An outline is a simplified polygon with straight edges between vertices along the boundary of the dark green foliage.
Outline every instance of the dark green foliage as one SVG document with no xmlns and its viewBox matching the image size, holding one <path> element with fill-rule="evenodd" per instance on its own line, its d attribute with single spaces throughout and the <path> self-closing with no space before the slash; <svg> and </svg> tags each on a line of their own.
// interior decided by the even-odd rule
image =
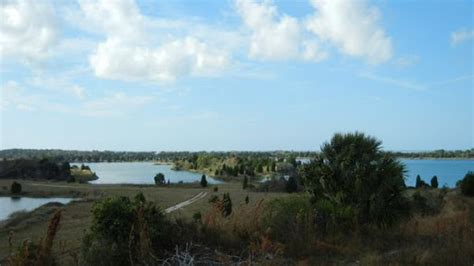
<svg viewBox="0 0 474 266">
<path fill-rule="evenodd" d="M 433 176 L 430 183 L 431 183 L 431 187 L 434 188 L 438 188 L 439 185 L 437 176 L 435 176 L 437 175 Z"/>
<path fill-rule="evenodd" d="M 224 193 L 222 201 L 222 213 L 224 217 L 225 217 L 229 216 L 232 212 L 232 202 L 229 193 Z"/>
<path fill-rule="evenodd" d="M 219 197 L 216 195 L 212 195 L 210 199 L 209 198 L 209 203 L 217 203 L 219 201 Z"/>
<path fill-rule="evenodd" d="M 197 212 L 193 214 L 193 220 L 197 222 L 200 222 L 202 218 L 202 216 L 201 212 Z"/>
<path fill-rule="evenodd" d="M 248 185 L 248 178 L 249 177 L 245 176 L 244 175 L 243 184 L 242 186 L 244 190 L 247 189 Z"/>
<path fill-rule="evenodd" d="M 107 198 L 99 202 L 95 203 L 92 209 L 92 224 L 89 232 L 84 238 L 82 248 L 83 257 L 88 265 L 131 265 L 130 257 L 137 257 L 138 251 L 130 249 L 130 245 L 144 249 L 143 243 L 147 243 L 153 250 L 160 250 L 164 248 L 169 248 L 173 247 L 171 229 L 171 225 L 165 218 L 160 209 L 150 202 L 147 202 L 143 194 L 139 193 L 135 197 L 133 201 L 126 197 L 115 197 Z"/>
<path fill-rule="evenodd" d="M 65 163 L 62 161 L 54 161 L 47 159 L 18 159 L 14 160 L 4 160 L 0 161 L 0 178 L 26 178 L 43 179 L 60 180 L 65 181 L 69 178 L 70 174 L 70 170 L 69 163 Z"/>
<path fill-rule="evenodd" d="M 163 173 L 159 173 L 155 175 L 154 180 L 156 185 L 164 185 L 165 183 L 165 177 Z"/>
<path fill-rule="evenodd" d="M 249 198 L 248 194 L 245 198 L 245 203 L 248 204 L 249 202 Z"/>
<path fill-rule="evenodd" d="M 290 176 L 286 184 L 286 191 L 289 193 L 297 192 L 298 188 L 298 185 L 295 177 L 291 176 Z"/>
<path fill-rule="evenodd" d="M 474 195 L 474 172 L 470 171 L 465 175 L 465 176 L 461 183 L 461 191 L 464 195 L 473 197 Z"/>
<path fill-rule="evenodd" d="M 265 207 L 262 217 L 262 228 L 268 228 L 267 232 L 269 233 L 272 240 L 277 241 L 281 243 L 285 243 L 284 250 L 285 254 L 291 254 L 288 256 L 306 256 L 314 253 L 310 243 L 314 243 L 315 239 L 322 236 L 317 232 L 318 226 L 315 226 L 315 214 L 317 213 L 307 196 L 295 195 L 271 200 Z"/>
<path fill-rule="evenodd" d="M 203 174 L 201 178 L 201 179 L 200 183 L 202 187 L 207 187 L 208 183 L 206 177 L 207 176 Z"/>
<path fill-rule="evenodd" d="M 11 184 L 11 193 L 13 194 L 17 194 L 21 193 L 22 189 L 22 188 L 21 184 L 15 181 Z"/>
<path fill-rule="evenodd" d="M 61 171 L 62 171 L 64 175 L 69 176 L 70 174 L 71 167 L 69 163 L 70 162 L 63 162 L 61 165 Z"/>
<path fill-rule="evenodd" d="M 214 187 L 213 188 L 213 192 L 218 192 L 218 187 L 216 186 Z"/>
<path fill-rule="evenodd" d="M 381 151 L 381 141 L 358 132 L 346 134 L 335 134 L 329 143 L 323 144 L 320 155 L 303 167 L 302 172 L 306 189 L 312 196 L 313 203 L 323 201 L 340 209 L 345 213 L 354 215 L 360 224 L 372 223 L 382 225 L 392 224 L 407 210 L 406 203 L 402 195 L 404 187 L 404 166 L 390 154 Z"/>
<path fill-rule="evenodd" d="M 417 188 L 428 187 L 428 184 L 424 181 L 421 179 L 420 175 L 417 175 L 416 180 L 416 182 L 415 187 Z"/>
</svg>

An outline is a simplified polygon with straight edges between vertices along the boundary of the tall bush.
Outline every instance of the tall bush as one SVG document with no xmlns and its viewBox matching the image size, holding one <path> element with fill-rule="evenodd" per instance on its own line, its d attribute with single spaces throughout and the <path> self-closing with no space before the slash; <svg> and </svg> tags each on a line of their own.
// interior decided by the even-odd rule
<svg viewBox="0 0 474 266">
<path fill-rule="evenodd" d="M 321 147 L 321 153 L 302 169 L 302 174 L 306 188 L 312 197 L 313 202 L 328 201 L 331 205 L 349 208 L 359 223 L 363 224 L 372 223 L 380 225 L 393 223 L 407 210 L 405 200 L 402 195 L 404 187 L 404 166 L 392 154 L 381 151 L 381 142 L 374 138 L 357 132 L 345 134 L 335 134 L 332 139 Z"/>
<path fill-rule="evenodd" d="M 461 183 L 461 193 L 467 196 L 474 196 L 474 172 L 470 171 L 465 175 L 465 176 Z"/>
<path fill-rule="evenodd" d="M 21 193 L 22 189 L 22 188 L 21 184 L 15 181 L 11 184 L 11 188 L 10 189 L 12 194 L 17 194 Z"/>
</svg>

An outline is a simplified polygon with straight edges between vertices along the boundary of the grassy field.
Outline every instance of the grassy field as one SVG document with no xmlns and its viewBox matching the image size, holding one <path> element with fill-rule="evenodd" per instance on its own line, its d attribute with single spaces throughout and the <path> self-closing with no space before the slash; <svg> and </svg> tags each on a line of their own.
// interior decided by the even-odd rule
<svg viewBox="0 0 474 266">
<path fill-rule="evenodd" d="M 260 193 L 243 191 L 240 183 L 232 183 L 220 184 L 216 193 L 213 186 L 203 188 L 196 184 L 187 184 L 164 187 L 149 185 L 98 185 L 58 182 L 35 181 L 21 180 L 22 188 L 21 196 L 34 197 L 74 197 L 78 199 L 66 205 L 48 204 L 31 212 L 15 214 L 6 224 L 0 225 L 0 259 L 8 255 L 10 242 L 13 247 L 17 247 L 26 239 L 37 241 L 45 234 L 50 216 L 58 208 L 64 209 L 59 231 L 54 244 L 54 252 L 62 264 L 74 262 L 74 254 L 78 253 L 82 237 L 91 224 L 91 209 L 95 201 L 108 196 L 125 196 L 132 197 L 141 191 L 148 200 L 154 202 L 163 209 L 184 201 L 203 191 L 208 193 L 206 197 L 188 206 L 169 214 L 171 218 L 178 218 L 190 219 L 195 212 L 204 212 L 211 207 L 207 200 L 214 195 L 221 195 L 225 192 L 229 192 L 235 208 L 245 203 L 245 197 L 249 195 L 249 205 L 255 204 L 263 199 L 267 200 L 288 195 L 284 193 Z M 10 196 L 9 186 L 14 180 L 0 180 L 0 196 Z"/>
</svg>

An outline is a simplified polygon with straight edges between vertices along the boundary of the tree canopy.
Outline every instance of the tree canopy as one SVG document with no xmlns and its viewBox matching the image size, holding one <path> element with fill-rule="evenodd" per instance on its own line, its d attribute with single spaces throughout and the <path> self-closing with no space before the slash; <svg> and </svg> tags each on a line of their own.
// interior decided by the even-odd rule
<svg viewBox="0 0 474 266">
<path fill-rule="evenodd" d="M 314 202 L 323 201 L 334 206 L 344 208 L 346 213 L 352 213 L 360 223 L 391 224 L 403 212 L 405 203 L 401 193 L 405 186 L 404 181 L 405 167 L 394 156 L 381 150 L 381 142 L 374 138 L 357 132 L 345 134 L 335 134 L 331 140 L 322 145 L 320 154 L 312 161 L 303 168 L 302 172 L 304 183 Z"/>
</svg>

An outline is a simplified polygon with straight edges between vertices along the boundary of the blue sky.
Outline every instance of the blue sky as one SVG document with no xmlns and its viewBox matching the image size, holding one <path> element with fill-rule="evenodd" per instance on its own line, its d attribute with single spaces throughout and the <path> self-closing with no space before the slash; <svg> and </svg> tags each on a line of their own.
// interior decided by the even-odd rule
<svg viewBox="0 0 474 266">
<path fill-rule="evenodd" d="M 316 150 L 336 132 L 362 131 L 381 139 L 386 150 L 468 149 L 474 147 L 473 72 L 474 5 L 472 1 L 345 1 L 341 0 L 261 1 L 230 0 L 224 1 L 137 1 L 129 0 L 91 1 L 8 0 L 0 2 L 0 97 L 0 148 L 43 148 L 120 150 Z"/>
</svg>

